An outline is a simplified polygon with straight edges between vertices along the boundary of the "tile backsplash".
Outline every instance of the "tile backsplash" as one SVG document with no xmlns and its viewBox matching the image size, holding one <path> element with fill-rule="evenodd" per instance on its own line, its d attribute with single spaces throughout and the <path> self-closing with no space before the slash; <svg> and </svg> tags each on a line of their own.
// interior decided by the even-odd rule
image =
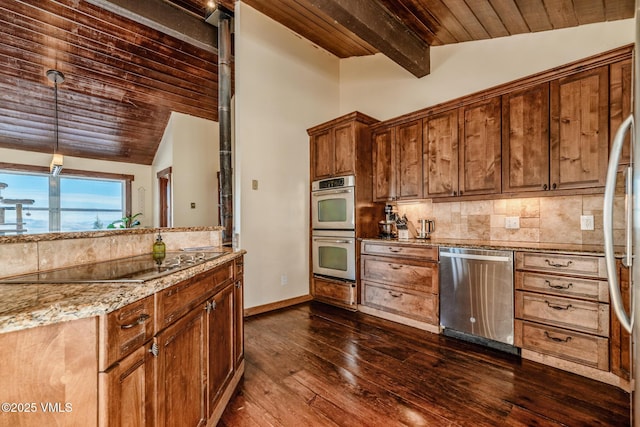
<svg viewBox="0 0 640 427">
<path fill-rule="evenodd" d="M 411 203 L 398 202 L 397 210 L 400 215 L 405 214 L 414 225 L 418 226 L 418 219 L 425 218 L 435 220 L 435 231 L 431 236 L 441 239 L 457 239 L 499 241 L 510 241 L 542 243 L 603 244 L 602 214 L 603 210 L 603 194 L 585 195 L 541 197 L 434 203 L 430 200 Z M 622 243 L 624 230 L 624 196 L 617 195 L 614 200 L 614 241 Z M 592 215 L 594 220 L 594 230 L 581 230 L 581 215 Z M 519 229 L 506 228 L 507 217 L 517 217 L 519 221 Z"/>
</svg>

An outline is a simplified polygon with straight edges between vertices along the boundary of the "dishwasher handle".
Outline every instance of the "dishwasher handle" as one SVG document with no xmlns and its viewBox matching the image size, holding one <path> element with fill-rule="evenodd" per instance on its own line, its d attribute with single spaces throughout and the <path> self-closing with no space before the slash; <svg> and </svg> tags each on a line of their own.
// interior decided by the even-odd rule
<svg viewBox="0 0 640 427">
<path fill-rule="evenodd" d="M 486 261 L 503 262 L 512 262 L 512 257 L 506 256 L 485 255 L 464 253 L 458 253 L 440 252 L 440 257 L 453 258 L 458 258 L 465 259 Z"/>
</svg>

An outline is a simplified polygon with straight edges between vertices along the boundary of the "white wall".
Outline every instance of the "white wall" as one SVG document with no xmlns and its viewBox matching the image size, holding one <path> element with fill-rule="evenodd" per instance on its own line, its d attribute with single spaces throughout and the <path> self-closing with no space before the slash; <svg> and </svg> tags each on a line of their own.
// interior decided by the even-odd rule
<svg viewBox="0 0 640 427">
<path fill-rule="evenodd" d="M 560 30 L 532 33 L 494 39 L 461 43 L 431 48 L 431 73 L 420 80 L 381 54 L 340 60 L 340 115 L 358 110 L 382 121 L 488 88 L 628 44 L 633 42 L 634 36 L 633 20 L 629 19 L 581 26 Z"/>
<path fill-rule="evenodd" d="M 88 171 L 133 175 L 132 188 L 132 213 L 144 213 L 139 219 L 142 227 L 152 226 L 153 211 L 152 204 L 152 183 L 151 166 L 120 162 L 115 162 L 74 157 L 64 155 L 64 165 L 62 175 L 65 169 L 74 169 Z M 0 148 L 0 162 L 49 167 L 52 155 L 50 154 Z"/>
<path fill-rule="evenodd" d="M 153 163 L 153 175 L 154 183 L 153 192 L 156 205 L 159 196 L 156 176 L 157 172 L 171 166 L 172 170 L 172 215 L 174 227 L 209 226 L 219 224 L 218 205 L 218 186 L 217 173 L 219 169 L 219 124 L 216 122 L 180 113 L 172 112 L 160 145 Z M 157 205 L 154 210 L 154 224 L 159 224 L 159 215 Z M 195 203 L 196 208 L 191 208 L 191 202 Z"/>
<path fill-rule="evenodd" d="M 321 50 L 243 3 L 237 2 L 235 15 L 236 66 L 235 123 L 235 171 L 236 175 L 235 198 L 240 198 L 240 208 L 236 210 L 234 219 L 239 246 L 247 250 L 245 265 L 245 306 L 248 308 L 309 294 L 309 253 L 308 244 L 309 216 L 309 154 L 307 128 L 339 116 L 339 59 Z M 252 180 L 258 180 L 258 190 L 251 190 Z M 281 285 L 282 274 L 287 275 L 287 285 Z"/>
</svg>

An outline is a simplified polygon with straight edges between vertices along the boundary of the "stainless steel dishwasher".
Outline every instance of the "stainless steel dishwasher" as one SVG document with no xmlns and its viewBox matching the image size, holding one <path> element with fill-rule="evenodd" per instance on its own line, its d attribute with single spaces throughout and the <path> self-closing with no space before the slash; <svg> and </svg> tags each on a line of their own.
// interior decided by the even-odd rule
<svg viewBox="0 0 640 427">
<path fill-rule="evenodd" d="M 440 269 L 440 322 L 443 329 L 443 334 L 468 340 L 513 353 L 518 353 L 518 349 L 513 346 L 514 322 L 513 257 L 513 251 L 485 250 L 445 247 L 439 247 Z"/>
</svg>

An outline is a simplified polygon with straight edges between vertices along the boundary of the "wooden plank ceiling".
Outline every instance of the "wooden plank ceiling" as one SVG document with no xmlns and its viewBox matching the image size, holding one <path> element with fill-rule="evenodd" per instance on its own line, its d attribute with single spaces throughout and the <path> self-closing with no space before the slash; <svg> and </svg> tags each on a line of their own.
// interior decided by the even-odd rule
<svg viewBox="0 0 640 427">
<path fill-rule="evenodd" d="M 58 85 L 59 105 L 59 151 L 64 155 L 151 165 L 169 118 L 171 110 L 217 121 L 217 53 L 194 46 L 84 1 L 72 0 L 0 0 L 0 147 L 52 153 L 54 140 L 54 99 L 53 86 L 44 75 L 48 69 L 57 69 L 65 75 L 65 82 Z"/>
<path fill-rule="evenodd" d="M 66 80 L 59 87 L 60 152 L 66 155 L 143 164 L 151 164 L 172 110 L 217 121 L 217 52 L 194 45 L 99 6 L 101 0 L 0 0 L 0 147 L 52 153 L 54 137 L 54 101 L 52 85 L 44 75 L 49 68 L 65 73 Z M 247 4 L 340 58 L 383 53 L 418 77 L 429 72 L 428 47 L 562 28 L 633 17 L 635 0 L 347 0 L 242 0 Z M 211 7 L 210 0 L 164 0 L 166 4 L 173 4 L 176 14 L 185 14 L 203 21 Z M 232 9 L 234 0 L 212 0 Z M 136 4 L 145 3 L 162 0 L 136 0 Z M 127 4 L 121 0 L 108 0 L 114 3 Z"/>
</svg>

